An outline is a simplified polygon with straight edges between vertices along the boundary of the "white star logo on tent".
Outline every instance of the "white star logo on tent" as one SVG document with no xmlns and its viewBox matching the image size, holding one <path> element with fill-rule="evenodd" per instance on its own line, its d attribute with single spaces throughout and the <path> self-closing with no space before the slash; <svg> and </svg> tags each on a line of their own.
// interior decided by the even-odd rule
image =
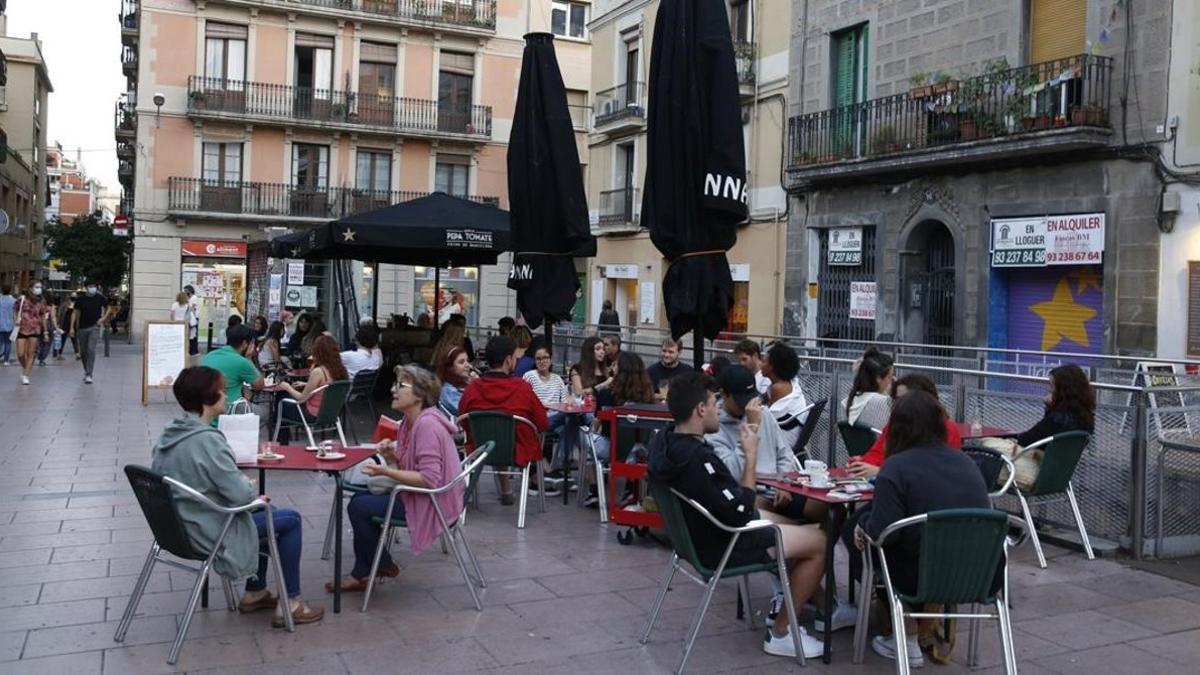
<svg viewBox="0 0 1200 675">
<path fill-rule="evenodd" d="M 350 242 L 355 240 L 355 234 L 352 230 L 347 228 L 342 234 L 344 242 Z"/>
</svg>

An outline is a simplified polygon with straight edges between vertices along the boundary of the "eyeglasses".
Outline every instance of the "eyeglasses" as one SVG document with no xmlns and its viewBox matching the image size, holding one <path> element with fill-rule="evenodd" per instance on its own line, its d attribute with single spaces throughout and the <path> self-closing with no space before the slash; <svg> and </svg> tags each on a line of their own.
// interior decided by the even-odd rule
<svg viewBox="0 0 1200 675">
<path fill-rule="evenodd" d="M 410 383 L 397 381 L 393 384 L 392 391 L 398 391 L 407 388 L 411 389 L 413 385 Z"/>
</svg>

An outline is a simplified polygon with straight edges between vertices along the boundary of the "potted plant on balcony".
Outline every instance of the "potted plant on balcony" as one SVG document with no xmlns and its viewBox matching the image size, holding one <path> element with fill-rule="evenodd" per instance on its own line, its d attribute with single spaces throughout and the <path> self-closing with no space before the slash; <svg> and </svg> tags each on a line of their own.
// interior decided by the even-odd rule
<svg viewBox="0 0 1200 675">
<path fill-rule="evenodd" d="M 347 106 L 343 103 L 335 103 L 330 106 L 330 118 L 336 121 L 341 121 L 345 120 L 347 113 Z"/>
<path fill-rule="evenodd" d="M 1073 106 L 1071 112 L 1071 126 L 1095 126 L 1099 127 L 1104 125 L 1104 112 L 1102 108 L 1097 106 L 1083 105 L 1085 106 Z"/>
<path fill-rule="evenodd" d="M 202 90 L 193 90 L 188 93 L 189 101 L 193 107 L 202 108 L 206 98 L 206 93 Z"/>
<path fill-rule="evenodd" d="M 916 72 L 911 75 L 909 79 L 910 88 L 909 93 L 910 98 L 917 99 L 922 99 L 931 95 L 932 91 L 932 87 L 928 82 L 928 75 L 923 72 Z"/>
<path fill-rule="evenodd" d="M 897 131 L 893 125 L 885 124 L 876 128 L 871 137 L 871 154 L 885 154 L 898 151 L 900 148 Z"/>
<path fill-rule="evenodd" d="M 934 78 L 934 82 L 931 86 L 931 94 L 936 95 L 954 91 L 958 89 L 959 84 L 949 73 L 937 72 Z"/>
</svg>

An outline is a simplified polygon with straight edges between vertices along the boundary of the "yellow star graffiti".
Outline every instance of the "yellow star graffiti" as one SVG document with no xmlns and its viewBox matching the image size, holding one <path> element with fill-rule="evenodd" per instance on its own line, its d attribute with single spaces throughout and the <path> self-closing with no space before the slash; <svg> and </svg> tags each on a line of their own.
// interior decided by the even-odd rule
<svg viewBox="0 0 1200 675">
<path fill-rule="evenodd" d="M 342 234 L 344 242 L 350 242 L 355 240 L 355 233 L 351 229 L 347 228 Z"/>
<path fill-rule="evenodd" d="M 1075 294 L 1083 294 L 1088 288 L 1093 287 L 1099 292 L 1103 291 L 1101 278 L 1097 271 L 1094 267 L 1081 267 L 1067 275 L 1076 281 Z"/>
<path fill-rule="evenodd" d="M 1030 306 L 1030 310 L 1044 321 L 1041 351 L 1048 351 L 1055 347 L 1065 338 L 1082 347 L 1090 347 L 1086 323 L 1097 315 L 1097 311 L 1084 305 L 1077 304 L 1071 292 L 1069 281 L 1065 277 L 1059 279 L 1052 297 L 1049 301 L 1034 304 Z"/>
</svg>

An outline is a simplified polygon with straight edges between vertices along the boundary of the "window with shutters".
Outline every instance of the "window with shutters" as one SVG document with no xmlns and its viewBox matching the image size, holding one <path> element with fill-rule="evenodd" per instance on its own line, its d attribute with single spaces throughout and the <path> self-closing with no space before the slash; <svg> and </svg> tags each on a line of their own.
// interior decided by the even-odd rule
<svg viewBox="0 0 1200 675">
<path fill-rule="evenodd" d="M 444 192 L 452 196 L 467 197 L 469 192 L 468 182 L 469 178 L 469 165 L 470 161 L 468 157 L 459 155 L 438 155 L 435 168 L 435 191 Z"/>
<path fill-rule="evenodd" d="M 360 47 L 359 85 L 355 111 L 359 116 L 360 122 L 389 126 L 393 124 L 395 105 L 397 46 L 363 42 Z"/>
<path fill-rule="evenodd" d="M 1029 0 L 1030 17 L 1029 34 L 1030 54 L 1029 63 L 1039 63 L 1057 60 L 1081 54 L 1086 51 L 1086 39 L 1085 35 L 1087 6 L 1087 0 Z"/>
<path fill-rule="evenodd" d="M 205 76 L 210 79 L 206 88 L 220 90 L 241 91 L 244 85 L 246 70 L 246 49 L 248 30 L 246 26 L 208 22 L 205 27 L 206 36 L 205 43 Z"/>
<path fill-rule="evenodd" d="M 470 124 L 474 73 L 474 54 L 444 51 L 440 55 L 438 102 L 438 123 L 440 131 L 455 133 L 464 133 Z"/>
<path fill-rule="evenodd" d="M 588 92 L 583 90 L 566 89 L 567 104 L 574 128 L 577 130 L 586 130 L 589 117 L 590 119 L 591 107 L 587 104 L 588 96 Z"/>
<path fill-rule="evenodd" d="M 833 68 L 832 75 L 836 130 L 834 148 L 842 156 L 851 156 L 856 146 L 861 143 L 862 132 L 857 111 L 853 106 L 867 99 L 868 24 L 863 24 L 835 33 L 831 36 L 833 49 Z"/>
</svg>

